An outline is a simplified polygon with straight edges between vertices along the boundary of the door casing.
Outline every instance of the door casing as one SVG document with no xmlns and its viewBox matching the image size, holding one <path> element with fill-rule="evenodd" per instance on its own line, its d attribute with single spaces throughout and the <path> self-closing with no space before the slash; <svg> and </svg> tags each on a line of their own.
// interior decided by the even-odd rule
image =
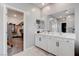
<svg viewBox="0 0 79 59">
<path fill-rule="evenodd" d="M 4 55 L 8 56 L 6 55 L 8 55 L 7 52 L 7 10 L 8 8 L 14 10 L 21 12 L 24 14 L 23 17 L 24 28 L 23 31 L 24 35 L 23 44 L 23 52 L 26 48 L 25 39 L 25 18 L 26 20 L 25 14 L 26 12 L 25 11 L 15 7 L 9 5 L 3 4 L 3 9 L 4 7 L 3 12 L 3 22 L 4 34 L 3 38 L 4 40 L 3 39 L 4 48 L 3 46 L 4 51 Z"/>
</svg>

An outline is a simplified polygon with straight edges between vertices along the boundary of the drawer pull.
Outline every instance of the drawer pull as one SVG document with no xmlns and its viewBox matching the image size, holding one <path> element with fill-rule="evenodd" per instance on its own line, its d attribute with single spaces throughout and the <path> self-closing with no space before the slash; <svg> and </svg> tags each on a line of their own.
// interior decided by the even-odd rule
<svg viewBox="0 0 79 59">
<path fill-rule="evenodd" d="M 39 41 L 41 41 L 41 37 L 40 36 Z"/>
<path fill-rule="evenodd" d="M 56 46 L 59 47 L 59 42 L 56 42 Z"/>
</svg>

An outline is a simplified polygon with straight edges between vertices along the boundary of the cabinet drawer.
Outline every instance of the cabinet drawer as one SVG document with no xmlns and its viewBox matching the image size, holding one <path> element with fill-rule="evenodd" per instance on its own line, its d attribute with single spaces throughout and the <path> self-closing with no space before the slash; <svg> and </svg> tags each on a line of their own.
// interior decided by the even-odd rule
<svg viewBox="0 0 79 59">
<path fill-rule="evenodd" d="M 58 40 L 67 42 L 68 43 L 73 43 L 75 41 L 72 39 L 62 38 L 58 38 Z"/>
</svg>

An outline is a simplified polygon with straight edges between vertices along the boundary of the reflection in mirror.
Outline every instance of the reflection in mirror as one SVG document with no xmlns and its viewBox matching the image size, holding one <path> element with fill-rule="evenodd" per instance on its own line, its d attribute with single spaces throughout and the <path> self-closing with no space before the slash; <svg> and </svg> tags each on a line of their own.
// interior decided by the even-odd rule
<svg viewBox="0 0 79 59">
<path fill-rule="evenodd" d="M 74 15 L 75 17 L 74 9 L 68 9 L 70 10 L 66 10 L 59 12 L 58 12 L 54 14 L 52 14 L 48 16 L 49 22 L 49 31 L 52 32 L 57 32 L 70 33 L 75 33 L 75 23 L 74 19 L 75 21 Z"/>
<path fill-rule="evenodd" d="M 38 20 L 37 18 L 36 23 L 37 25 L 37 29 L 44 29 L 45 25 L 43 20 Z"/>
</svg>

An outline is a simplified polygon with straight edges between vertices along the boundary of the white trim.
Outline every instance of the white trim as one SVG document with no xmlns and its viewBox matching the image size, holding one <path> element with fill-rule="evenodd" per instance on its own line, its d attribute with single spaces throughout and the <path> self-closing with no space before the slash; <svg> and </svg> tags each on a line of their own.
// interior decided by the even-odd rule
<svg viewBox="0 0 79 59">
<path fill-rule="evenodd" d="M 25 11 L 15 7 L 8 5 L 6 5 L 7 8 L 15 10 L 21 12 L 25 13 Z"/>
<path fill-rule="evenodd" d="M 7 55 L 7 36 L 6 38 L 7 34 L 7 30 L 6 32 L 7 28 L 7 17 L 6 19 L 7 8 L 15 10 L 23 13 L 24 15 L 23 22 L 24 20 L 24 28 L 23 32 L 24 30 L 23 34 L 24 33 L 23 46 L 23 52 L 26 48 L 25 41 L 25 11 L 12 6 L 11 6 L 4 4 L 4 11 L 3 15 L 4 13 L 3 17 L 4 21 L 3 20 L 4 28 L 4 38 L 3 36 L 4 40 L 4 55 Z"/>
<path fill-rule="evenodd" d="M 5 36 L 7 36 L 6 32 L 7 34 L 6 29 L 6 6 L 7 5 L 3 4 L 3 36 L 4 34 L 3 38 L 3 42 L 4 46 L 3 45 L 4 49 L 4 55 L 7 55 L 7 37 Z"/>
</svg>

